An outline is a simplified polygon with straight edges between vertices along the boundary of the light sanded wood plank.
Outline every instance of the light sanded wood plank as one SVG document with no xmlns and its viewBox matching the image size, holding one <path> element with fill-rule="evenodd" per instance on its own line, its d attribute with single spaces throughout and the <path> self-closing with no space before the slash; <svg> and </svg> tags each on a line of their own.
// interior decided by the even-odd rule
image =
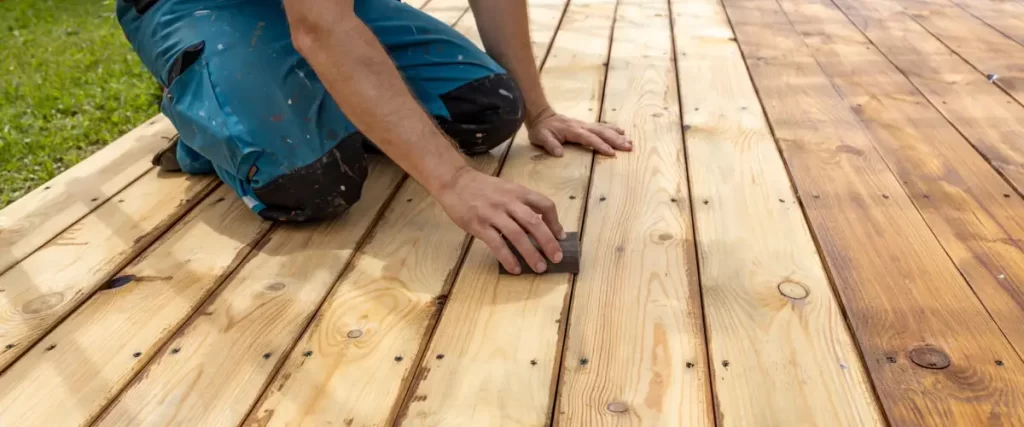
<svg viewBox="0 0 1024 427">
<path fill-rule="evenodd" d="M 222 288 L 164 348 L 179 349 L 178 353 L 164 352 L 158 355 L 100 418 L 96 425 L 151 426 L 160 425 L 215 426 L 236 426 L 245 416 L 327 293 L 349 261 L 354 251 L 403 177 L 401 170 L 390 161 L 374 159 L 362 199 L 340 218 L 309 225 L 283 225 L 271 231 L 254 254 L 226 281 Z"/>
<path fill-rule="evenodd" d="M 953 3 L 992 27 L 1020 44 L 1024 45 L 1024 4 L 1013 0 L 949 0 Z"/>
<path fill-rule="evenodd" d="M 518 425 L 544 426 L 550 421 L 561 351 L 571 276 L 567 274 L 523 275 L 519 276 L 499 275 L 496 261 L 484 244 L 474 241 L 462 268 L 414 383 L 401 424 L 409 426 L 462 425 L 471 426 Z M 548 98 L 556 111 L 587 121 L 598 120 L 616 0 L 572 0 L 567 10 L 541 74 Z M 504 179 L 520 183 L 549 197 L 559 206 L 559 217 L 567 230 L 578 230 L 590 175 L 593 151 L 570 147 L 561 159 L 550 157 L 531 145 L 525 131 L 516 136 L 501 174 Z"/>
<path fill-rule="evenodd" d="M 994 82 L 1005 90 L 1019 102 L 1024 103 L 1024 60 L 1024 45 L 1019 44 L 963 10 L 943 0 L 883 0 L 879 2 L 898 4 L 920 24 L 946 45 L 970 63 L 983 74 L 996 76 Z"/>
<path fill-rule="evenodd" d="M 879 2 L 836 0 L 835 2 L 847 16 L 888 59 L 893 62 L 917 88 L 974 146 L 1020 193 L 1024 193 L 1024 108 L 996 86 L 990 83 L 971 66 L 896 7 Z"/>
<path fill-rule="evenodd" d="M 191 177 L 180 174 L 165 176 L 153 169 L 140 179 L 66 230 L 30 256 L 0 276 L 0 371 L 6 368 L 134 258 L 218 184 L 213 177 Z"/>
<path fill-rule="evenodd" d="M 89 424 L 158 351 L 161 347 L 242 260 L 270 227 L 270 222 L 263 221 L 248 209 L 228 186 L 222 186 L 195 208 L 147 251 L 117 275 L 120 287 L 103 290 L 96 294 L 0 377 L 0 425 L 39 426 L 84 426 Z"/>
<path fill-rule="evenodd" d="M 317 317 L 301 339 L 246 424 L 262 426 L 295 425 L 323 425 L 341 420 L 352 425 L 390 425 L 394 420 L 430 332 L 439 314 L 441 303 L 455 275 L 468 241 L 466 233 L 454 225 L 442 209 L 418 183 L 407 180 L 383 216 L 371 239 L 360 251 Z M 538 42 L 534 54 L 543 55 L 551 41 L 565 1 L 530 0 L 531 38 Z M 508 147 L 507 142 L 485 155 L 471 158 L 473 167 L 490 174 L 497 173 Z M 477 32 L 473 18 L 467 13 L 454 28 L 474 40 Z M 443 0 L 432 0 L 431 6 Z"/>
<path fill-rule="evenodd" d="M 371 162 L 371 171 L 363 190 L 363 198 L 343 217 L 317 224 L 281 227 L 271 232 L 258 250 L 227 282 L 223 288 L 166 347 L 180 349 L 179 353 L 159 355 L 100 419 L 97 425 L 170 425 L 235 426 L 242 422 L 294 346 L 309 321 L 347 267 L 355 252 L 406 175 L 391 162 L 377 158 Z M 465 0 L 432 0 L 428 12 L 445 22 L 454 23 L 468 9 Z"/>
<path fill-rule="evenodd" d="M 623 127 L 635 142 L 633 151 L 613 159 L 599 157 L 595 163 L 581 247 L 582 266 L 574 287 L 554 420 L 561 426 L 700 426 L 713 424 L 711 386 L 707 361 L 688 191 L 668 1 L 620 0 L 617 10 L 602 115 L 602 119 Z"/>
<path fill-rule="evenodd" d="M 1016 402 L 1024 400 L 1022 363 L 936 239 L 872 143 L 869 135 L 836 91 L 774 0 L 725 0 L 726 7 L 745 58 L 827 264 L 889 421 L 895 425 L 983 425 L 995 418 L 1009 425 L 1020 424 Z M 952 363 L 947 369 L 930 369 L 911 362 L 911 355 L 946 354 Z"/>
<path fill-rule="evenodd" d="M 843 98 L 866 126 L 879 151 L 958 268 L 1019 354 L 1024 354 L 1024 243 L 1024 201 L 1014 193 L 1013 189 L 882 54 L 878 52 L 836 6 L 829 0 L 781 0 L 784 9 Z"/>
<path fill-rule="evenodd" d="M 36 250 L 102 204 L 152 168 L 150 157 L 165 145 L 176 132 L 166 117 L 158 115 L 143 124 L 21 198 L 0 211 L 0 273 L 4 272 Z"/>
<path fill-rule="evenodd" d="M 885 424 L 865 369 L 833 293 L 807 225 L 721 4 L 716 0 L 672 0 L 677 67 L 686 131 L 686 153 L 692 194 L 702 296 L 720 425 L 750 426 L 757 425 L 831 425 L 864 426 Z"/>
</svg>

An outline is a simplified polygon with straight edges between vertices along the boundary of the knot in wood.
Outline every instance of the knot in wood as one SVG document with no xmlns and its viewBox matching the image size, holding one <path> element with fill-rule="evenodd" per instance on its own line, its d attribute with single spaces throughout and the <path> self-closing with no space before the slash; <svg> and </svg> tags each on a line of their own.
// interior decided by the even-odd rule
<svg viewBox="0 0 1024 427">
<path fill-rule="evenodd" d="M 614 413 L 622 413 L 628 411 L 628 404 L 621 402 L 612 402 L 607 405 L 607 410 Z"/>
<path fill-rule="evenodd" d="M 940 349 L 934 347 L 927 346 L 916 348 L 910 351 L 909 355 L 912 362 L 921 367 L 929 369 L 944 369 L 950 366 L 951 361 L 948 355 Z"/>
<path fill-rule="evenodd" d="M 286 285 L 281 282 L 272 282 L 264 285 L 264 290 L 272 293 L 279 292 L 285 289 Z"/>
<path fill-rule="evenodd" d="M 59 293 L 50 293 L 34 298 L 26 303 L 22 307 L 22 313 L 30 315 L 38 314 L 49 311 L 61 304 L 64 300 L 63 294 Z"/>
<path fill-rule="evenodd" d="M 784 297 L 795 300 L 800 300 L 804 299 L 809 295 L 809 291 L 805 285 L 791 280 L 785 280 L 779 283 L 778 288 L 779 291 Z"/>
<path fill-rule="evenodd" d="M 121 276 L 115 277 L 106 282 L 103 287 L 105 289 L 114 289 L 122 287 L 130 283 L 138 277 L 134 275 L 125 275 Z"/>
<path fill-rule="evenodd" d="M 348 338 L 355 339 L 360 337 L 364 334 L 363 333 L 360 329 L 353 329 L 348 332 L 347 335 Z"/>
</svg>

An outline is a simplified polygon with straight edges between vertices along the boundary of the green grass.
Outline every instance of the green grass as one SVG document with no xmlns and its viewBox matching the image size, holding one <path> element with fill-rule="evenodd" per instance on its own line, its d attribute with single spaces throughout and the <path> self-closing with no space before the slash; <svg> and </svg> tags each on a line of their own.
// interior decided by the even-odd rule
<svg viewBox="0 0 1024 427">
<path fill-rule="evenodd" d="M 159 86 L 143 67 L 126 41 L 114 16 L 114 0 L 0 0 L 0 207 L 4 206 L 81 160 L 158 112 Z"/>
</svg>

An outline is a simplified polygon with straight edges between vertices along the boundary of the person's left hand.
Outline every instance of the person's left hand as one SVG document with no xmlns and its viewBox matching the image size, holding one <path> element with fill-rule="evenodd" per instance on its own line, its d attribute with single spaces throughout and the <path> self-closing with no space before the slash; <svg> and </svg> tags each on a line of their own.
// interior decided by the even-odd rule
<svg viewBox="0 0 1024 427">
<path fill-rule="evenodd" d="M 601 154 L 614 157 L 617 151 L 632 151 L 632 141 L 626 137 L 623 129 L 612 125 L 600 123 L 587 123 L 564 116 L 549 109 L 543 112 L 528 127 L 530 141 L 533 145 L 544 148 L 550 154 L 559 158 L 564 153 L 563 144 L 574 143 L 589 147 Z"/>
</svg>

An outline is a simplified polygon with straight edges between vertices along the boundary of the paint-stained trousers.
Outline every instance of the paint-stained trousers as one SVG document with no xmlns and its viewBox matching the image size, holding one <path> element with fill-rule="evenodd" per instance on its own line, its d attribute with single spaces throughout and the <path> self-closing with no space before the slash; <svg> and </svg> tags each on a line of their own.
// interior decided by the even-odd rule
<svg viewBox="0 0 1024 427">
<path fill-rule="evenodd" d="M 345 116 L 311 68 L 293 47 L 281 0 L 117 0 L 117 16 L 127 38 L 147 68 L 166 89 L 160 108 L 180 132 L 176 152 L 177 162 L 185 173 L 200 174 L 216 173 L 223 182 L 232 187 L 253 211 L 270 220 L 304 221 L 339 216 L 360 198 L 367 173 L 367 153 L 378 151 Z M 415 98 L 467 155 L 486 152 L 510 138 L 522 123 L 524 111 L 521 92 L 505 70 L 461 34 L 425 13 L 396 0 L 355 0 L 355 14 L 370 28 L 388 52 Z M 338 46 L 338 53 L 344 56 L 345 46 Z"/>
</svg>

